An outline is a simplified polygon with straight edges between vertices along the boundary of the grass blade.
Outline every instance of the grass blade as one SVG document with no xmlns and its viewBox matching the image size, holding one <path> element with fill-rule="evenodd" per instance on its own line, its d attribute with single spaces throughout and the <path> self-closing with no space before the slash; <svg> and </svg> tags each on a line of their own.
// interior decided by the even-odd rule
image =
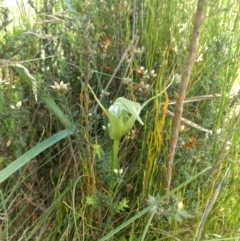
<svg viewBox="0 0 240 241">
<path fill-rule="evenodd" d="M 29 162 L 29 161 L 49 147 L 66 137 L 73 134 L 74 132 L 70 130 L 63 130 L 52 136 L 42 142 L 38 144 L 34 147 L 25 153 L 10 164 L 7 167 L 0 171 L 0 184 L 15 172 L 17 171 L 23 166 Z"/>
<path fill-rule="evenodd" d="M 72 122 L 70 120 L 63 112 L 51 97 L 46 94 L 43 94 L 41 97 L 41 99 L 49 108 L 52 112 L 65 127 L 69 129 L 74 129 Z"/>
</svg>

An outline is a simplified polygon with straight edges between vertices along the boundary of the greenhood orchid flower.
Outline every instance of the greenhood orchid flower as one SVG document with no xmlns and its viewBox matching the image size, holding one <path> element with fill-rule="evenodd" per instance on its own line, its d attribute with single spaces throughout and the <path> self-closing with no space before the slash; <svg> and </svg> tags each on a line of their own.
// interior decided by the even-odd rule
<svg viewBox="0 0 240 241">
<path fill-rule="evenodd" d="M 134 124 L 135 120 L 138 120 L 140 124 L 144 125 L 139 115 L 141 111 L 142 108 L 140 104 L 136 102 L 134 102 L 123 97 L 118 97 L 115 101 L 109 108 L 109 109 L 106 113 L 110 123 L 109 130 L 109 134 L 111 139 L 114 140 L 119 140 L 132 129 Z"/>
<path fill-rule="evenodd" d="M 127 99 L 123 97 L 117 98 L 113 104 L 109 108 L 107 111 L 102 105 L 89 85 L 89 89 L 90 89 L 94 97 L 108 118 L 109 120 L 109 133 L 110 137 L 113 141 L 112 154 L 112 161 L 110 169 L 110 172 L 114 172 L 115 169 L 119 170 L 120 168 L 118 157 L 119 146 L 121 138 L 130 131 L 133 127 L 136 120 L 143 125 L 144 125 L 139 115 L 143 107 L 138 103 Z M 111 194 L 115 185 L 114 182 L 110 182 L 109 189 Z"/>
</svg>

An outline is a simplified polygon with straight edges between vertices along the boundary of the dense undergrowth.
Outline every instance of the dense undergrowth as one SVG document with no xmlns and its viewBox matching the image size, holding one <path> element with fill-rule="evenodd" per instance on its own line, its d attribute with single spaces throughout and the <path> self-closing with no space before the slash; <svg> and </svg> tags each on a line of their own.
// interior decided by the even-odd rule
<svg viewBox="0 0 240 241">
<path fill-rule="evenodd" d="M 33 2 L 28 1 L 34 13 L 31 17 L 20 2 L 17 15 L 19 22 L 10 23 L 8 10 L 1 7 L 2 19 L 0 53 L 1 76 L 0 89 L 0 159 L 1 200 L 0 239 L 5 240 L 149 240 L 200 240 L 228 240 L 238 239 L 240 210 L 239 205 L 239 116 L 238 109 L 239 95 L 230 98 L 229 94 L 237 75 L 239 64 L 239 9 L 237 1 L 207 1 L 204 22 L 201 31 L 198 55 L 194 65 L 186 97 L 191 99 L 184 106 L 183 116 L 190 124 L 183 119 L 177 146 L 171 186 L 170 203 L 166 204 L 163 186 L 172 120 L 170 111 L 174 113 L 175 102 L 188 52 L 196 1 L 119 1 L 115 0 L 67 1 L 52 1 L 41 0 Z M 141 104 L 160 93 L 139 113 L 144 125 L 136 121 L 132 130 L 120 139 L 118 152 L 119 168 L 112 169 L 112 149 L 113 141 L 109 136 L 108 118 L 94 97 L 99 99 L 104 108 L 108 109 L 119 96 Z"/>
</svg>

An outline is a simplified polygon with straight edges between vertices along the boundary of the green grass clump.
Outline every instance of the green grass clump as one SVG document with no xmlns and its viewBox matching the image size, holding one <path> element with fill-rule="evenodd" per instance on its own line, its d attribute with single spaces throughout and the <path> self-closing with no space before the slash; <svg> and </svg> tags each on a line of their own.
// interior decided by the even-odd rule
<svg viewBox="0 0 240 241">
<path fill-rule="evenodd" d="M 0 91 L 0 195 L 1 219 L 0 240 L 92 240 L 197 240 L 234 240 L 238 235 L 240 210 L 239 201 L 239 95 L 230 98 L 229 93 L 238 74 L 239 64 L 239 7 L 236 1 L 206 1 L 204 22 L 201 28 L 198 55 L 192 71 L 186 97 L 192 100 L 184 104 L 183 117 L 192 123 L 188 124 L 183 120 L 177 145 L 170 192 L 165 196 L 163 187 L 172 121 L 169 111 L 174 112 L 175 106 L 172 101 L 176 99 L 187 56 L 196 6 L 196 1 L 109 1 L 105 0 L 77 1 L 29 1 L 31 13 L 19 2 L 19 22 L 8 23 L 9 10 L 2 8 L 4 25 L 0 26 L 0 64 L 1 68 Z M 142 110 L 139 117 L 145 125 L 135 122 L 132 130 L 119 140 L 114 157 L 119 163 L 119 170 L 112 170 L 113 156 L 112 150 L 113 142 L 108 133 L 108 109 L 119 96 L 141 104 L 155 96 Z M 129 113 L 124 112 L 120 117 L 126 123 Z M 102 111 L 96 98 L 106 110 Z M 164 201 L 170 197 L 169 205 Z M 193 96 L 199 101 L 193 101 Z"/>
</svg>

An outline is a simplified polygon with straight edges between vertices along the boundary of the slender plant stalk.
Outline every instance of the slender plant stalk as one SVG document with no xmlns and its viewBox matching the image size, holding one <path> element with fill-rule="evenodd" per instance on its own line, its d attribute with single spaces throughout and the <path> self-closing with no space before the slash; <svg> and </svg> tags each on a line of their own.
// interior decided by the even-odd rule
<svg viewBox="0 0 240 241">
<path fill-rule="evenodd" d="M 200 34 L 199 29 L 202 23 L 204 14 L 204 8 L 205 0 L 199 0 L 198 2 L 197 9 L 195 15 L 194 26 L 192 34 L 192 38 L 191 40 L 189 54 L 187 60 L 180 87 L 179 92 L 179 97 L 176 104 L 175 116 L 174 117 L 172 130 L 169 144 L 167 160 L 167 169 L 164 180 L 164 190 L 165 194 L 169 193 L 171 184 L 172 174 L 173 162 L 175 154 L 176 146 L 178 138 L 179 128 L 182 116 L 184 99 L 185 99 L 186 90 L 188 85 L 191 73 L 196 57 Z M 169 198 L 166 199 L 166 204 L 170 203 L 169 202 Z"/>
<path fill-rule="evenodd" d="M 229 166 L 226 172 L 218 186 L 215 191 L 214 195 L 213 195 L 211 200 L 206 207 L 206 208 L 203 214 L 200 222 L 195 236 L 194 241 L 199 241 L 201 237 L 202 231 L 209 215 L 216 201 L 218 196 L 219 196 L 223 183 L 223 182 L 227 176 L 229 172 L 230 168 Z"/>
<path fill-rule="evenodd" d="M 88 159 L 90 159 L 89 134 L 89 99 L 89 92 L 88 88 L 89 78 L 90 58 L 89 50 L 88 49 L 85 53 L 85 64 L 86 62 L 84 77 L 85 84 L 84 95 L 84 109 L 85 119 L 84 117 L 85 125 L 84 123 L 85 129 L 85 138 L 87 147 Z"/>
<path fill-rule="evenodd" d="M 86 46 L 86 50 L 84 54 L 85 60 L 85 65 L 84 80 L 85 84 L 84 93 L 84 128 L 84 138 L 85 140 L 88 165 L 84 168 L 86 172 L 85 171 L 88 181 L 88 190 L 94 192 L 95 190 L 95 186 L 96 182 L 95 181 L 95 177 L 93 169 L 93 163 L 91 160 L 91 152 L 90 147 L 91 145 L 89 137 L 89 79 L 90 59 L 90 47 L 87 43 Z M 90 176 L 91 178 L 88 177 Z"/>
<path fill-rule="evenodd" d="M 112 170 L 110 171 L 113 171 L 115 169 L 119 169 L 120 167 L 118 158 L 118 154 L 119 150 L 120 140 L 114 140 L 113 147 L 112 159 L 113 157 L 112 162 Z"/>
<path fill-rule="evenodd" d="M 135 34 L 136 30 L 135 31 L 136 25 L 136 0 L 132 0 L 132 5 L 133 9 L 132 14 L 132 20 L 131 24 L 132 30 L 131 28 L 132 32 L 132 37 L 136 35 Z"/>
<path fill-rule="evenodd" d="M 115 168 L 116 169 L 119 170 L 120 167 L 118 158 L 118 154 L 119 150 L 120 140 L 116 140 L 118 139 L 114 140 L 112 148 L 112 158 L 110 168 L 111 166 L 110 171 L 110 173 L 113 173 Z M 111 181 L 109 187 L 109 191 L 111 196 L 113 197 L 113 190 L 116 185 L 117 184 L 113 181 Z"/>
<path fill-rule="evenodd" d="M 141 238 L 141 241 L 144 241 L 148 230 L 152 220 L 155 213 L 153 212 L 152 212 L 144 229 L 144 230 L 143 234 Z"/>
</svg>

